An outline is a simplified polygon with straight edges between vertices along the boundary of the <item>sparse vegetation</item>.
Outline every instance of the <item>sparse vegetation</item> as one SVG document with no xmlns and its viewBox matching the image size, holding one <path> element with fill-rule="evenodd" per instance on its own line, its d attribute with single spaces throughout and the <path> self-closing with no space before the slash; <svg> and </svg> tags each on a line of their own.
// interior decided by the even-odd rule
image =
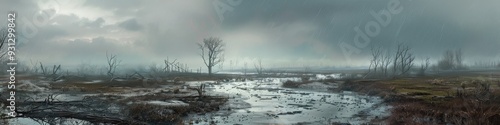
<svg viewBox="0 0 500 125">
<path fill-rule="evenodd" d="M 368 81 L 364 80 L 346 81 L 338 90 L 354 91 L 383 97 L 385 102 L 393 106 L 391 116 L 385 121 L 389 124 L 443 124 L 447 123 L 454 124 L 486 124 L 486 125 L 499 123 L 498 119 L 500 115 L 500 105 L 496 105 L 500 103 L 499 96 L 500 84 L 495 81 L 488 81 L 477 79 L 481 77 L 467 77 L 463 76 L 455 77 L 426 78 L 404 78 L 384 80 Z M 496 83 L 498 85 L 492 86 Z"/>
<path fill-rule="evenodd" d="M 84 1 L 69 3 L 58 0 L 28 1 L 5 0 L 0 2 L 5 12 L 4 18 L 8 18 L 0 29 L 0 54 L 1 72 L 0 105 L 0 124 L 81 125 L 109 125 L 236 124 L 315 124 L 348 125 L 355 124 L 412 125 L 500 125 L 500 8 L 496 7 L 500 1 L 491 0 L 483 1 L 445 1 L 387 0 L 383 1 L 357 0 L 200 0 L 140 1 Z"/>
</svg>

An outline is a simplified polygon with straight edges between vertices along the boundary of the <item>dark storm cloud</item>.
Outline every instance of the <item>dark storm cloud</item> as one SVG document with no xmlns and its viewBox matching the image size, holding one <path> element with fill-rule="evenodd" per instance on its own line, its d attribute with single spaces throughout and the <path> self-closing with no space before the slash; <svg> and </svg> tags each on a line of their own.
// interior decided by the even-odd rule
<svg viewBox="0 0 500 125">
<path fill-rule="evenodd" d="M 370 38 L 370 43 L 365 47 L 357 47 L 354 42 L 357 34 L 353 29 L 358 26 L 364 33 L 366 24 L 372 21 L 378 22 L 371 13 L 377 13 L 387 9 L 392 0 L 377 0 L 371 1 L 359 0 L 243 0 L 240 4 L 234 5 L 225 0 L 217 0 L 228 7 L 222 15 L 218 14 L 212 1 L 181 0 L 161 1 L 138 1 L 134 0 L 120 1 L 109 1 L 88 0 L 64 3 L 46 25 L 37 27 L 39 31 L 37 35 L 26 40 L 30 43 L 23 46 L 25 53 L 32 53 L 31 57 L 43 57 L 43 55 L 55 55 L 58 59 L 71 58 L 77 59 L 92 58 L 99 60 L 107 50 L 119 53 L 125 62 L 132 62 L 138 58 L 146 60 L 146 64 L 164 59 L 167 57 L 180 59 L 197 67 L 203 65 L 200 61 L 195 43 L 200 42 L 205 38 L 212 36 L 221 37 L 226 43 L 226 60 L 253 62 L 257 58 L 262 58 L 265 63 L 271 65 L 278 65 L 286 63 L 293 63 L 298 65 L 309 64 L 313 65 L 324 64 L 340 66 L 351 65 L 367 65 L 371 46 L 379 46 L 389 51 L 393 50 L 397 43 L 404 43 L 410 46 L 418 58 L 429 57 L 436 61 L 445 50 L 461 48 L 464 52 L 466 62 L 472 62 L 482 59 L 500 60 L 500 35 L 500 10 L 496 7 L 500 2 L 492 0 L 481 1 L 451 0 L 436 1 L 432 0 L 399 0 L 402 9 L 401 13 L 391 15 L 391 19 L 387 25 L 380 28 L 380 34 Z M 51 10 L 51 7 L 37 1 L 8 1 L 1 4 L 2 8 L 16 9 L 31 21 L 34 13 Z M 342 43 L 355 47 L 360 51 L 347 56 L 342 50 Z M 4 13 L 10 9 L 3 9 Z M 7 6 L 6 2 L 14 7 Z"/>
</svg>

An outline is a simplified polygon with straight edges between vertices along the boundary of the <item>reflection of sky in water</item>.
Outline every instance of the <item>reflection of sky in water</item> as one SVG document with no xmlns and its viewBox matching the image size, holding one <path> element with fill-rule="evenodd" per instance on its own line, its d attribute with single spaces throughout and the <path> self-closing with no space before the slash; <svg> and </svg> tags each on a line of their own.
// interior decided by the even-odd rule
<svg viewBox="0 0 500 125">
<path fill-rule="evenodd" d="M 218 121 L 218 124 L 233 124 L 237 123 L 246 124 L 266 124 L 270 123 L 291 124 L 301 122 L 307 122 L 315 124 L 325 124 L 333 122 L 347 122 L 357 124 L 367 121 L 360 121 L 360 119 L 352 119 L 352 116 L 363 110 L 370 108 L 381 101 L 379 98 L 356 95 L 356 94 L 347 92 L 342 94 L 334 93 L 318 92 L 306 90 L 290 89 L 284 89 L 280 87 L 282 82 L 288 80 L 301 80 L 298 78 L 280 78 L 278 79 L 271 79 L 263 80 L 264 82 L 253 81 L 245 82 L 232 82 L 214 86 L 210 88 L 211 93 L 223 93 L 231 95 L 237 95 L 245 102 L 250 104 L 251 108 L 237 109 L 228 116 L 211 116 L 211 114 L 200 116 L 193 116 L 194 118 L 209 119 L 213 118 L 214 121 Z M 376 112 L 373 114 L 382 114 L 382 112 Z"/>
</svg>

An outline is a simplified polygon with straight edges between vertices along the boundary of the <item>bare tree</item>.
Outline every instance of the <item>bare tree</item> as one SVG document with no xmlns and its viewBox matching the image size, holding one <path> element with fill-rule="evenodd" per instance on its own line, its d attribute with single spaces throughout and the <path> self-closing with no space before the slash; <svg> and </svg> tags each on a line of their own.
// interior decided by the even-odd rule
<svg viewBox="0 0 500 125">
<path fill-rule="evenodd" d="M 180 72 L 188 72 L 189 70 L 189 68 L 187 64 L 179 63 L 181 62 L 175 62 L 178 60 L 176 59 L 172 61 L 169 61 L 168 57 L 165 61 L 164 59 L 165 67 L 164 66 L 163 70 L 165 73 Z"/>
<path fill-rule="evenodd" d="M 372 58 L 370 61 L 369 70 L 367 74 L 367 75 L 371 75 L 373 77 L 388 77 L 389 67 L 392 63 L 393 62 L 392 57 L 389 51 L 383 49 L 383 47 L 371 47 L 371 54 Z M 399 54 L 398 57 L 400 56 Z"/>
<path fill-rule="evenodd" d="M 384 55 L 383 53 L 381 57 L 382 61 L 382 65 L 381 63 L 382 67 L 383 73 L 386 78 L 388 75 L 388 71 L 389 65 L 390 65 L 392 61 L 390 53 L 387 51 Z"/>
<path fill-rule="evenodd" d="M 49 69 L 49 67 L 44 67 L 42 63 L 43 62 L 39 62 L 40 68 L 42 75 L 43 75 L 47 77 L 52 78 L 53 81 L 57 81 L 58 80 L 62 77 L 64 76 L 60 74 L 61 69 L 61 65 L 53 65 L 52 70 Z"/>
<path fill-rule="evenodd" d="M 44 67 L 42 63 L 43 62 L 39 62 L 40 68 L 43 75 L 47 75 L 47 68 Z"/>
<path fill-rule="evenodd" d="M 202 58 L 206 66 L 207 66 L 209 75 L 212 75 L 212 67 L 215 66 L 223 61 L 224 57 L 223 59 L 224 47 L 225 45 L 220 38 L 216 37 L 211 37 L 206 39 L 205 40 L 204 38 L 203 43 L 198 43 L 199 48 L 201 51 L 200 55 Z"/>
<path fill-rule="evenodd" d="M 164 70 L 164 71 L 169 73 L 173 71 L 174 70 L 174 66 L 177 60 L 178 59 L 172 60 L 174 61 L 169 61 L 169 60 L 168 56 L 166 60 L 164 60 L 165 65 Z"/>
<path fill-rule="evenodd" d="M 382 52 L 382 48 L 380 47 L 376 47 L 376 48 L 372 46 L 371 49 L 372 61 L 371 59 L 370 64 L 368 74 L 373 74 L 375 77 L 377 74 L 377 69 L 381 68 L 379 66 L 382 62 L 381 56 Z M 372 71 L 373 69 L 373 73 L 371 73 Z"/>
<path fill-rule="evenodd" d="M 107 70 L 107 75 L 111 77 L 111 80 L 113 80 L 115 75 L 116 70 L 120 63 L 121 63 L 121 59 L 119 62 L 118 59 L 117 60 L 116 55 L 111 54 L 107 55 L 109 54 L 106 52 L 107 62 L 108 65 Z"/>
<path fill-rule="evenodd" d="M 443 57 L 438 63 L 438 65 L 439 69 L 446 70 L 450 70 L 455 68 L 455 58 L 454 60 L 455 56 L 454 53 L 450 50 L 448 50 L 444 52 Z"/>
<path fill-rule="evenodd" d="M 52 72 L 53 73 L 50 75 L 55 76 L 59 73 L 57 72 L 60 71 L 61 67 L 61 65 L 53 65 Z"/>
<path fill-rule="evenodd" d="M 414 63 L 413 62 L 415 58 L 413 54 L 409 51 L 412 49 L 407 46 L 400 46 L 402 47 L 398 47 L 398 53 L 402 53 L 400 54 L 401 56 L 400 62 L 401 66 L 401 74 L 399 75 L 404 75 L 408 73 L 408 71 L 412 68 Z M 399 49 L 400 48 L 402 49 Z"/>
<path fill-rule="evenodd" d="M 394 76 L 399 75 L 406 75 L 410 70 L 413 66 L 415 57 L 411 52 L 411 48 L 408 46 L 404 45 L 400 43 L 401 44 L 398 44 L 393 63 L 393 74 Z"/>
<path fill-rule="evenodd" d="M 427 57 L 424 61 L 423 59 L 420 66 L 419 75 L 424 76 L 426 71 L 428 68 L 430 64 L 429 59 L 431 58 Z"/>
<path fill-rule="evenodd" d="M 400 61 L 401 53 L 399 53 L 400 47 L 403 45 L 399 44 L 398 43 L 397 51 L 394 56 L 394 60 L 392 61 L 393 65 L 392 70 L 393 68 L 393 76 L 396 76 L 398 71 L 398 67 L 399 67 L 398 63 L 399 59 Z"/>
<path fill-rule="evenodd" d="M 258 75 L 262 75 L 263 73 L 262 61 L 263 60 L 259 59 L 258 58 L 257 63 L 254 64 L 254 66 Z"/>
</svg>

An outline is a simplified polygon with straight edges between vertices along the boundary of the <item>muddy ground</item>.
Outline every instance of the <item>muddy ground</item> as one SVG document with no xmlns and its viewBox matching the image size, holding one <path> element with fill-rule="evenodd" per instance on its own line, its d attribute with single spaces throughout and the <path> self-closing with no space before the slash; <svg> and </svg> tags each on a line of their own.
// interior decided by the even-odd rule
<svg viewBox="0 0 500 125">
<path fill-rule="evenodd" d="M 18 81 L 16 89 L 16 104 L 17 118 L 3 117 L 3 123 L 26 124 L 76 124 L 80 125 L 100 123 L 105 124 L 321 124 L 342 123 L 359 124 L 369 122 L 373 119 L 377 119 L 388 115 L 388 107 L 382 104 L 382 100 L 378 97 L 362 95 L 351 92 L 332 92 L 331 89 L 338 87 L 340 81 L 325 79 L 341 78 L 341 74 L 291 74 L 259 76 L 244 76 L 240 74 L 210 76 L 185 74 L 159 79 L 116 78 L 111 80 L 105 77 L 96 76 L 90 77 L 66 76 L 57 80 L 37 75 L 18 75 Z M 305 76 L 312 83 L 295 88 L 282 87 L 285 81 L 303 81 Z M 7 91 L 3 91 L 2 97 L 7 99 Z M 202 83 L 206 87 L 199 92 Z M 3 85 L 7 86 L 6 77 Z M 7 106 L 8 102 L 4 102 L 3 107 Z"/>
<path fill-rule="evenodd" d="M 500 74 L 493 72 L 470 72 L 459 74 L 442 74 L 420 77 L 406 77 L 379 79 L 362 79 L 362 75 L 336 73 L 332 74 L 324 73 L 295 74 L 293 73 L 261 76 L 236 74 L 211 76 L 196 74 L 184 74 L 157 79 L 137 78 L 118 78 L 111 80 L 106 77 L 99 76 L 87 77 L 69 76 L 56 80 L 37 75 L 18 75 L 18 82 L 16 88 L 16 105 L 18 114 L 16 118 L 5 117 L 8 110 L 3 111 L 3 124 L 58 124 L 63 125 L 67 124 L 82 125 L 99 123 L 104 124 L 498 124 L 500 117 L 499 98 Z M 2 89 L 2 98 L 8 98 L 8 91 Z M 9 103 L 5 101 L 1 104 L 4 110 Z M 7 86 L 7 78 L 3 77 L 3 86 Z M 204 89 L 198 88 L 204 84 Z"/>
</svg>

